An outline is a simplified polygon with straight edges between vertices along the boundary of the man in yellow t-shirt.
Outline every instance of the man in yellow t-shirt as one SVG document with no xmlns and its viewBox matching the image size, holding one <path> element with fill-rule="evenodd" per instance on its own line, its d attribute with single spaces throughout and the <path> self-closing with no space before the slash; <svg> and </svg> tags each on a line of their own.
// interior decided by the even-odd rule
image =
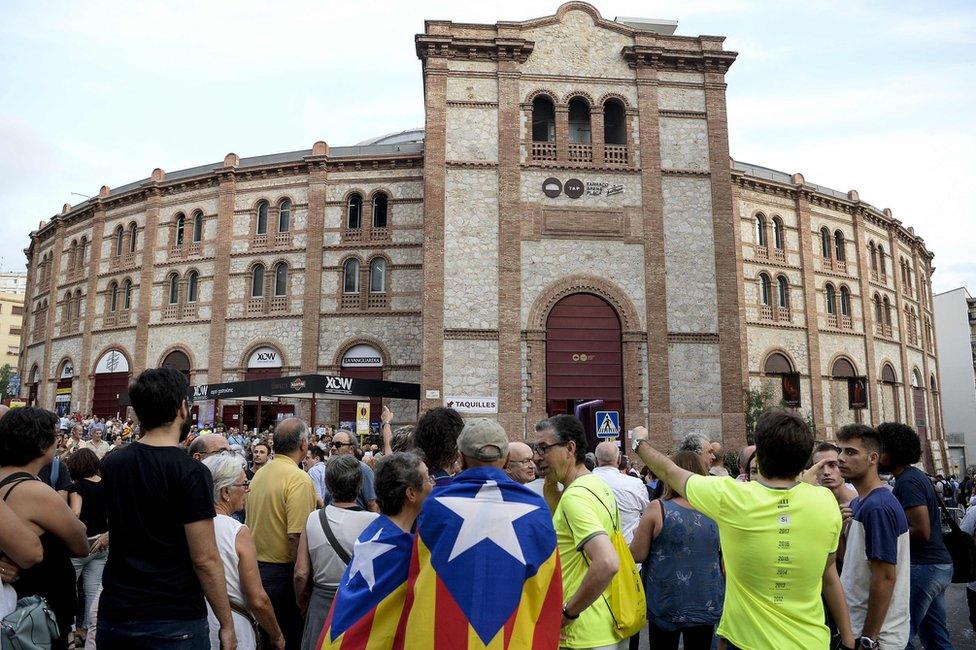
<svg viewBox="0 0 976 650">
<path fill-rule="evenodd" d="M 824 623 L 823 595 L 840 630 L 843 646 L 853 648 L 855 641 L 834 561 L 841 528 L 841 516 L 834 497 L 827 489 L 797 481 L 813 449 L 813 438 L 804 420 L 790 411 L 776 410 L 765 413 L 756 425 L 756 441 L 760 480 L 739 483 L 731 478 L 697 476 L 678 467 L 646 442 L 646 429 L 635 430 L 634 449 L 652 471 L 688 500 L 692 506 L 714 520 L 719 527 L 726 578 L 726 595 L 718 635 L 726 639 L 730 650 L 826 650 L 830 645 L 830 634 Z"/>
<path fill-rule="evenodd" d="M 553 516 L 562 575 L 564 599 L 560 648 L 603 650 L 628 647 L 628 640 L 620 641 L 615 635 L 613 617 L 604 593 L 619 568 L 619 560 L 609 537 L 614 528 L 612 513 L 616 513 L 617 505 L 614 495 L 603 480 L 591 474 L 584 464 L 587 442 L 582 424 L 575 416 L 559 415 L 546 420 L 538 427 L 535 448 L 537 462 L 544 459 L 553 477 L 565 487 Z"/>
<path fill-rule="evenodd" d="M 298 612 L 293 586 L 293 574 L 299 539 L 309 514 L 316 509 L 317 497 L 311 478 L 298 465 L 308 451 L 308 426 L 296 417 L 285 420 L 277 427 L 273 437 L 274 456 L 252 480 L 246 506 L 246 522 L 252 533 L 263 586 L 271 600 L 275 614 L 289 647 L 299 647 L 303 632 L 303 623 Z"/>
</svg>

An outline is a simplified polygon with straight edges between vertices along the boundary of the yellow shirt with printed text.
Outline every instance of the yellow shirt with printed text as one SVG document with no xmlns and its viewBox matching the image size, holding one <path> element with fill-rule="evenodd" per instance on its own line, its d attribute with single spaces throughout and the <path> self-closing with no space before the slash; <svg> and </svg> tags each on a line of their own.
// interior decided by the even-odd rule
<svg viewBox="0 0 976 650">
<path fill-rule="evenodd" d="M 717 633 L 744 650 L 816 650 L 828 648 L 830 637 L 826 626 L 821 595 L 822 579 L 828 555 L 836 551 L 841 529 L 841 516 L 836 500 L 826 488 L 800 483 L 788 489 L 770 488 L 756 481 L 738 482 L 733 479 L 692 475 L 686 485 L 686 497 L 692 506 L 714 520 L 719 526 L 722 553 L 726 571 L 726 592 L 723 612 Z"/>
</svg>

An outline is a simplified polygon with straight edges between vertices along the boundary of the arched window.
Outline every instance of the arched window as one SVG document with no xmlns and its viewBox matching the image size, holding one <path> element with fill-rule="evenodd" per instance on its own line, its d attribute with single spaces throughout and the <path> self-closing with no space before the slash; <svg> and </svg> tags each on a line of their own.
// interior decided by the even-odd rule
<svg viewBox="0 0 976 650">
<path fill-rule="evenodd" d="M 882 367 L 881 374 L 881 382 L 886 383 L 893 384 L 897 383 L 897 379 L 893 368 L 891 364 L 886 362 Z"/>
<path fill-rule="evenodd" d="M 78 244 L 77 240 L 73 240 L 71 244 L 68 256 L 67 267 L 68 271 L 72 270 L 78 266 L 78 260 L 77 256 L 78 252 Z"/>
<path fill-rule="evenodd" d="M 80 289 L 76 289 L 74 297 L 75 302 L 74 307 L 74 314 L 75 318 L 80 318 L 81 307 L 82 301 L 82 295 Z"/>
<path fill-rule="evenodd" d="M 347 204 L 347 229 L 360 229 L 362 226 L 362 210 L 363 200 L 361 194 L 355 193 L 349 196 Z"/>
<path fill-rule="evenodd" d="M 780 275 L 777 279 L 777 289 L 778 307 L 783 308 L 789 308 L 789 284 L 788 279 L 784 276 Z"/>
<path fill-rule="evenodd" d="M 785 243 L 784 228 L 782 220 L 777 216 L 772 219 L 774 246 L 777 250 L 783 250 L 785 247 Z"/>
<path fill-rule="evenodd" d="M 779 352 L 774 352 L 767 357 L 762 372 L 767 375 L 778 375 L 792 373 L 793 369 L 792 365 L 788 358 L 783 354 Z"/>
<path fill-rule="evenodd" d="M 134 221 L 129 224 L 129 252 L 133 253 L 136 251 L 137 241 L 137 225 Z"/>
<path fill-rule="evenodd" d="M 123 252 L 124 248 L 124 230 L 122 226 L 118 225 L 115 230 L 115 256 L 121 256 Z"/>
<path fill-rule="evenodd" d="M 882 300 L 884 312 L 884 320 L 885 324 L 890 325 L 892 324 L 891 313 L 891 305 L 888 296 L 884 296 L 883 300 Z"/>
<path fill-rule="evenodd" d="M 604 116 L 604 138 L 605 144 L 612 145 L 627 145 L 625 111 L 623 105 L 618 99 L 608 99 L 604 104 L 603 108 Z"/>
<path fill-rule="evenodd" d="M 769 306 L 772 304 L 771 291 L 771 281 L 769 276 L 765 273 L 761 273 L 759 276 L 760 286 L 760 301 L 762 305 Z"/>
<path fill-rule="evenodd" d="M 128 310 L 131 308 L 131 296 L 132 284 L 131 280 L 127 279 L 123 283 L 123 309 Z"/>
<path fill-rule="evenodd" d="M 873 300 L 874 304 L 875 318 L 876 322 L 883 324 L 884 322 L 884 313 L 882 301 L 880 295 L 876 293 Z"/>
<path fill-rule="evenodd" d="M 883 277 L 887 275 L 885 258 L 885 254 L 884 247 L 879 244 L 877 248 L 878 258 L 878 263 L 880 275 Z"/>
<path fill-rule="evenodd" d="M 842 262 L 846 260 L 846 250 L 844 234 L 838 229 L 834 234 L 835 247 L 836 253 L 836 261 Z"/>
<path fill-rule="evenodd" d="M 844 357 L 839 357 L 834 363 L 831 372 L 833 378 L 848 378 L 857 376 L 856 370 L 852 362 Z"/>
<path fill-rule="evenodd" d="M 576 97 L 569 101 L 568 111 L 569 129 L 569 142 L 577 144 L 591 144 L 591 131 L 590 108 L 587 102 L 581 98 Z"/>
<path fill-rule="evenodd" d="M 768 245 L 767 234 L 767 226 L 766 217 L 761 213 L 756 215 L 755 221 L 756 233 L 756 241 L 758 246 L 764 247 Z"/>
<path fill-rule="evenodd" d="M 188 274 L 187 283 L 187 302 L 193 303 L 197 302 L 198 296 L 198 288 L 199 280 L 197 271 L 192 271 Z"/>
<path fill-rule="evenodd" d="M 256 234 L 261 235 L 267 233 L 268 227 L 268 202 L 262 200 L 257 205 L 257 213 Z"/>
<path fill-rule="evenodd" d="M 372 228 L 387 228 L 387 218 L 388 198 L 385 193 L 378 193 L 373 196 L 372 203 Z"/>
<path fill-rule="evenodd" d="M 201 210 L 197 210 L 194 214 L 193 219 L 193 231 L 192 240 L 194 243 L 198 243 L 202 241 L 204 222 L 204 215 Z"/>
<path fill-rule="evenodd" d="M 360 267 L 359 261 L 354 258 L 350 258 L 344 264 L 344 269 L 343 292 L 347 294 L 352 294 L 359 293 L 360 287 L 359 283 Z"/>
<path fill-rule="evenodd" d="M 832 243 L 830 231 L 825 227 L 820 230 L 821 240 L 821 251 L 823 259 L 831 259 Z"/>
<path fill-rule="evenodd" d="M 370 263 L 370 293 L 386 293 L 386 260 L 382 258 L 375 258 Z"/>
<path fill-rule="evenodd" d="M 76 260 L 76 264 L 77 268 L 81 269 L 85 266 L 86 254 L 88 247 L 88 243 L 87 236 L 83 235 L 80 240 L 79 256 Z"/>
<path fill-rule="evenodd" d="M 109 284 L 110 306 L 110 312 L 116 312 L 118 308 L 118 284 L 114 281 Z"/>
<path fill-rule="evenodd" d="M 65 322 L 69 322 L 71 317 L 72 311 L 72 295 L 71 291 L 67 291 L 65 295 L 63 300 L 62 307 L 62 320 Z"/>
<path fill-rule="evenodd" d="M 251 280 L 251 298 L 259 298 L 264 296 L 264 284 L 265 268 L 262 264 L 258 264 L 252 269 Z"/>
<path fill-rule="evenodd" d="M 173 272 L 169 277 L 169 293 L 168 300 L 169 304 L 174 305 L 179 302 L 179 275 Z"/>
<path fill-rule="evenodd" d="M 279 202 L 278 227 L 278 232 L 290 232 L 291 219 L 292 203 L 290 199 L 284 198 Z"/>
<path fill-rule="evenodd" d="M 541 95 L 534 98 L 532 108 L 532 140 L 536 142 L 555 142 L 555 114 L 554 105 L 551 99 L 546 96 Z"/>
<path fill-rule="evenodd" d="M 869 242 L 869 246 L 870 266 L 871 270 L 877 272 L 878 268 L 877 259 L 877 251 L 875 245 L 873 241 Z"/>
<path fill-rule="evenodd" d="M 274 294 L 276 296 L 285 296 L 287 293 L 288 267 L 285 262 L 278 262 L 274 268 L 275 279 Z"/>
<path fill-rule="evenodd" d="M 185 238 L 185 231 L 186 221 L 184 213 L 179 213 L 176 217 L 176 225 L 175 242 L 177 247 L 181 247 L 183 245 Z"/>
<path fill-rule="evenodd" d="M 825 285 L 826 301 L 827 314 L 836 314 L 836 293 L 833 285 L 829 283 Z"/>
<path fill-rule="evenodd" d="M 849 288 L 843 285 L 840 290 L 841 302 L 841 315 L 851 317 L 851 300 Z"/>
</svg>

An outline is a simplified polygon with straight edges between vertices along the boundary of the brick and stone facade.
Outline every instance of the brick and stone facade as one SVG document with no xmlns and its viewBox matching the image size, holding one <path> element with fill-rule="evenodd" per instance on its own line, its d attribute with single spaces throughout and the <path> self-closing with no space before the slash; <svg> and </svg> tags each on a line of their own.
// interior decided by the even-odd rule
<svg viewBox="0 0 976 650">
<path fill-rule="evenodd" d="M 416 40 L 425 91 L 425 129 L 346 148 L 316 143 L 310 150 L 242 159 L 230 153 L 223 162 L 168 174 L 158 168 L 146 179 L 65 208 L 32 234 L 22 368 L 25 388 L 49 408 L 66 361 L 74 368 L 73 408 L 89 410 L 98 361 L 107 350 L 118 349 L 134 372 L 160 364 L 175 349 L 189 356 L 194 383 L 243 379 L 252 352 L 267 345 L 280 353 L 282 373 L 341 372 L 344 352 L 363 343 L 380 353 L 384 378 L 421 383 L 422 410 L 455 395 L 497 398 L 497 417 L 516 438 L 554 409 L 547 374 L 556 357 L 547 347 L 548 317 L 559 300 L 581 293 L 599 296 L 619 321 L 619 352 L 613 350 L 624 427 L 647 423 L 662 447 L 689 431 L 702 431 L 733 446 L 745 440 L 743 389 L 769 387 L 777 401 L 778 377 L 766 370 L 771 354 L 780 353 L 800 376 L 801 408 L 826 436 L 848 421 L 921 420 L 914 405 L 925 404 L 930 463 L 944 459 L 930 296 L 932 255 L 908 227 L 857 198 L 804 182 L 803 178 L 730 161 L 724 75 L 737 55 L 722 48 L 723 38 L 676 36 L 647 24 L 608 21 L 587 3 L 569 2 L 546 18 L 482 26 L 430 20 Z M 833 368 L 840 357 L 869 381 L 868 409 L 851 412 Z M 575 354 L 579 375 L 604 372 L 592 355 Z M 321 402 L 317 419 L 336 419 L 332 405 Z M 821 229 L 829 232 L 831 256 L 822 255 Z M 411 407 L 398 406 L 398 420 L 415 417 Z M 768 230 L 761 245 L 756 222 L 761 215 Z M 887 270 L 879 270 L 875 251 L 882 246 Z M 825 304 L 829 284 L 836 304 L 828 314 Z M 786 302 L 776 302 L 782 277 Z M 833 248 L 839 232 L 843 260 Z"/>
</svg>

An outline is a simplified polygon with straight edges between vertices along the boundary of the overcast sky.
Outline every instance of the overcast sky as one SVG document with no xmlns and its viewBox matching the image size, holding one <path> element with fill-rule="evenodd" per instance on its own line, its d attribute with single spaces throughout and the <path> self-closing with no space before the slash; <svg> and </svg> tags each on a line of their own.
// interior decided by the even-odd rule
<svg viewBox="0 0 976 650">
<path fill-rule="evenodd" d="M 29 231 L 58 212 L 64 202 L 76 204 L 105 184 L 115 187 L 146 177 L 155 166 L 171 171 L 221 160 L 231 150 L 242 157 L 307 148 L 320 138 L 334 146 L 423 125 L 421 71 L 412 40 L 427 18 L 472 22 L 524 19 L 553 14 L 559 2 L 393 2 L 275 1 L 57 2 L 24 0 L 0 3 L 0 206 L 4 235 L 0 240 L 0 268 L 22 268 Z M 935 292 L 965 285 L 976 295 L 973 157 L 976 145 L 976 5 L 970 2 L 703 0 L 639 2 L 620 0 L 594 3 L 605 17 L 637 16 L 678 20 L 678 35 L 727 35 L 726 47 L 740 53 L 727 78 L 731 152 L 735 158 L 789 172 L 802 172 L 807 180 L 843 191 L 857 188 L 862 198 L 915 228 L 936 256 Z"/>
</svg>

